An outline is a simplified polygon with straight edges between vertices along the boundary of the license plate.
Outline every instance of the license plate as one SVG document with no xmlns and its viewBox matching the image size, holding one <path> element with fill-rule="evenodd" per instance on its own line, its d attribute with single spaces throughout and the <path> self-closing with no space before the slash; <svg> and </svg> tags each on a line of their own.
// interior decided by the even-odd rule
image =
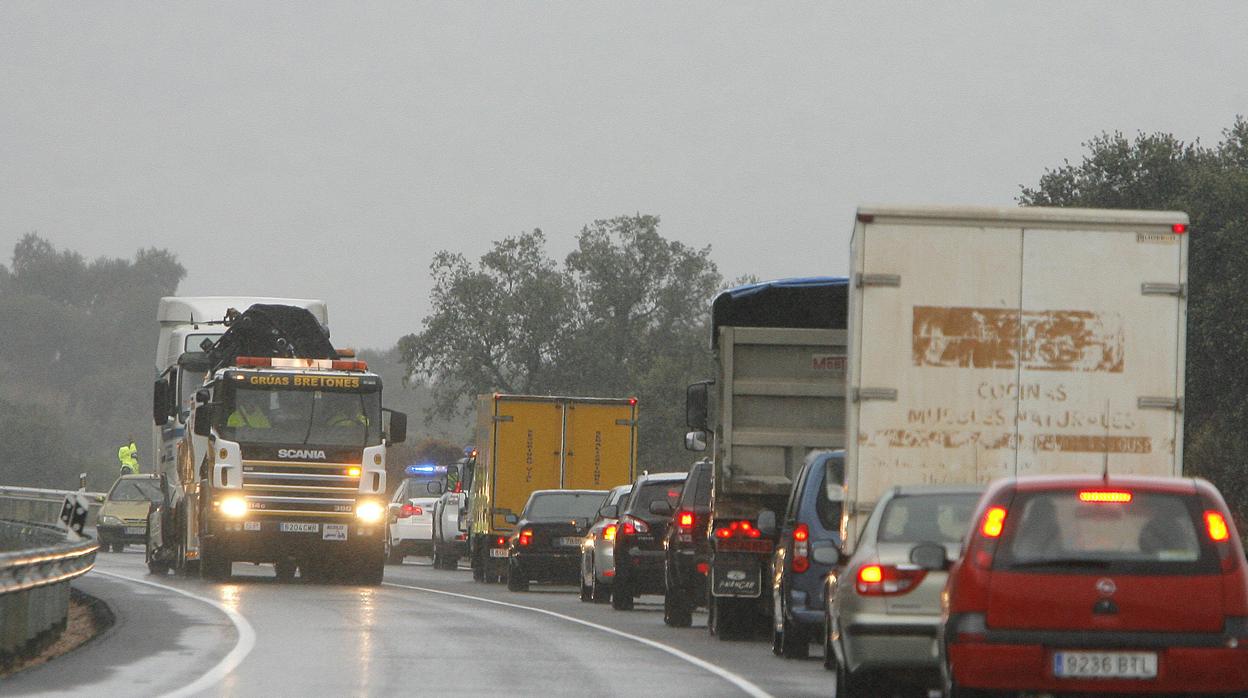
<svg viewBox="0 0 1248 698">
<path fill-rule="evenodd" d="M 281 532 L 304 533 L 315 533 L 319 531 L 319 524 L 315 523 L 303 523 L 279 522 L 279 529 Z"/>
<path fill-rule="evenodd" d="M 1096 652 L 1075 651 L 1071 652 L 1054 652 L 1053 657 L 1053 672 L 1057 678 L 1107 678 L 1152 679 L 1157 676 L 1157 654 L 1148 652 Z"/>
<path fill-rule="evenodd" d="M 130 526 L 124 528 L 125 535 L 143 535 L 146 531 L 145 527 L 137 526 Z"/>
<path fill-rule="evenodd" d="M 508 550 L 505 548 L 490 548 L 490 557 L 495 558 L 504 558 L 508 557 Z"/>
<path fill-rule="evenodd" d="M 249 521 L 244 523 L 242 528 L 246 531 L 261 531 L 261 526 L 260 522 L 256 521 Z"/>
<path fill-rule="evenodd" d="M 561 546 L 574 547 L 578 547 L 581 545 L 582 539 L 578 537 L 564 537 L 559 539 L 559 543 Z"/>
<path fill-rule="evenodd" d="M 727 567 L 712 569 L 713 583 L 712 587 L 713 595 L 720 597 L 758 597 L 761 593 L 761 571 L 756 567 L 750 568 Z"/>
<path fill-rule="evenodd" d="M 332 540 L 343 541 L 347 540 L 348 526 L 345 524 L 325 524 L 323 532 L 323 540 Z"/>
</svg>

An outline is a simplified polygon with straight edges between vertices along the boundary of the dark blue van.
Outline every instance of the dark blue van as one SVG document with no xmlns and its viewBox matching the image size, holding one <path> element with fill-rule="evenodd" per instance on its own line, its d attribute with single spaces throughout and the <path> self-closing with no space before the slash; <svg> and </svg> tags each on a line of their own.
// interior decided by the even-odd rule
<svg viewBox="0 0 1248 698">
<path fill-rule="evenodd" d="M 772 591 L 773 597 L 773 653 L 788 658 L 803 658 L 808 656 L 810 641 L 820 638 L 824 620 L 824 578 L 835 566 L 816 562 L 813 555 L 815 548 L 839 548 L 843 498 L 839 496 L 844 478 L 844 450 L 811 452 L 793 483 L 788 506 L 780 526 L 780 536 L 773 559 Z M 833 479 L 833 497 L 829 497 L 826 485 L 829 473 Z"/>
</svg>

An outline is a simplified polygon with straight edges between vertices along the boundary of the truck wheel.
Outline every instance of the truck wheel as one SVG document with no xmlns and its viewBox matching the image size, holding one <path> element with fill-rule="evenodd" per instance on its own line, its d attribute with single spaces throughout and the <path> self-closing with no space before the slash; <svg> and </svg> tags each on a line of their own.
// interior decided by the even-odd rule
<svg viewBox="0 0 1248 698">
<path fill-rule="evenodd" d="M 664 602 L 664 623 L 670 627 L 690 627 L 692 623 L 692 613 L 685 594 L 680 590 L 670 586 L 665 589 Z"/>
<path fill-rule="evenodd" d="M 364 556 L 364 559 L 356 561 L 357 567 L 356 571 L 352 574 L 354 583 L 366 586 L 378 586 L 382 584 L 384 577 L 384 560 L 379 556 L 375 557 L 371 556 Z"/>
<path fill-rule="evenodd" d="M 516 592 L 527 592 L 529 589 L 529 581 L 523 574 L 518 564 L 509 561 L 507 572 L 507 587 L 509 591 Z"/>
<path fill-rule="evenodd" d="M 150 574 L 156 576 L 165 576 L 169 570 L 169 563 L 151 560 L 146 563 Z"/>
<path fill-rule="evenodd" d="M 451 571 L 455 571 L 458 570 L 459 561 L 459 557 L 449 555 L 444 557 L 445 561 L 445 565 L 444 569 Z"/>
<path fill-rule="evenodd" d="M 432 554 L 432 567 L 435 569 L 443 569 L 443 562 L 442 557 L 435 547 L 435 549 Z"/>
<path fill-rule="evenodd" d="M 118 542 L 112 544 L 112 552 L 117 553 L 124 552 L 125 547 L 126 547 L 125 543 Z"/>
<path fill-rule="evenodd" d="M 290 560 L 275 562 L 275 569 L 276 577 L 279 581 L 286 582 L 292 581 L 295 577 L 297 565 L 294 561 Z"/>
<path fill-rule="evenodd" d="M 633 592 L 630 585 L 617 577 L 612 586 L 611 595 L 611 604 L 613 609 L 623 611 L 633 610 L 634 606 L 634 601 Z"/>
<path fill-rule="evenodd" d="M 384 550 L 385 564 L 397 565 L 403 562 L 405 555 L 399 550 L 394 548 L 388 535 L 385 538 Z"/>
</svg>

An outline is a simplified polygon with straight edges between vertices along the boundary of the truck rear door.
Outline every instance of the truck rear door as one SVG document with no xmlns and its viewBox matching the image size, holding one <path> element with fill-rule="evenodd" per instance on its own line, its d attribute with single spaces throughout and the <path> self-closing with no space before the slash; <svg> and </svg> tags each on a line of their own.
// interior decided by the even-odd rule
<svg viewBox="0 0 1248 698">
<path fill-rule="evenodd" d="M 510 399 L 504 396 L 495 399 L 493 469 L 494 530 L 508 530 L 512 527 L 504 521 L 503 514 L 508 511 L 518 516 L 522 511 L 531 493 L 540 489 L 555 489 L 560 487 L 562 420 L 562 405 L 559 401 L 542 400 Z"/>
<path fill-rule="evenodd" d="M 608 402 L 591 402 L 567 401 L 565 417 L 565 443 L 566 451 L 562 487 L 570 489 L 605 489 L 632 482 L 634 475 L 637 409 L 636 402 L 621 400 Z"/>
<path fill-rule="evenodd" d="M 1022 338 L 1016 389 L 1020 403 L 1018 474 L 1100 472 L 1107 456 L 1111 474 L 1179 475 L 1182 431 L 1179 401 L 1182 389 L 1185 302 L 1181 290 L 1185 279 L 1186 236 L 1172 233 L 1167 227 L 1154 225 L 1135 230 L 1093 230 L 1025 229 L 1022 259 L 1023 288 L 1020 333 Z"/>
</svg>

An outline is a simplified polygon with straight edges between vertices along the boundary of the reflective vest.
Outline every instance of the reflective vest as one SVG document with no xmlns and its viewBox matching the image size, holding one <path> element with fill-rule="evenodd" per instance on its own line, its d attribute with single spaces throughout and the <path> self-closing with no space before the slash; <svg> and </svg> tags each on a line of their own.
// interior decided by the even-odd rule
<svg viewBox="0 0 1248 698">
<path fill-rule="evenodd" d="M 254 409 L 249 409 L 241 405 L 227 418 L 227 426 L 232 427 L 269 428 L 271 425 L 264 411 L 258 408 Z"/>
<path fill-rule="evenodd" d="M 137 447 L 134 442 L 131 442 L 119 448 L 118 453 L 118 458 L 121 464 L 122 469 L 130 473 L 137 474 L 139 467 L 136 455 L 137 453 Z"/>
</svg>

